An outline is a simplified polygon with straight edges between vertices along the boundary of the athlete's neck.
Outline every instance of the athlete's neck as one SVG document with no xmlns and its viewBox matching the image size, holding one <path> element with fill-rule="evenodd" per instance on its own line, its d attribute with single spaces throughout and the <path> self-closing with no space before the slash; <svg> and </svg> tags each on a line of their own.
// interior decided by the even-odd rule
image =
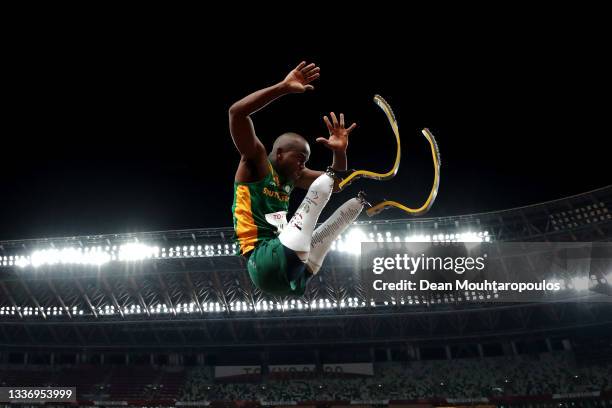
<svg viewBox="0 0 612 408">
<path fill-rule="evenodd" d="M 269 157 L 269 160 L 275 173 L 278 177 L 279 181 L 281 185 L 285 184 L 287 181 L 287 180 L 277 169 L 275 159 Z"/>
</svg>

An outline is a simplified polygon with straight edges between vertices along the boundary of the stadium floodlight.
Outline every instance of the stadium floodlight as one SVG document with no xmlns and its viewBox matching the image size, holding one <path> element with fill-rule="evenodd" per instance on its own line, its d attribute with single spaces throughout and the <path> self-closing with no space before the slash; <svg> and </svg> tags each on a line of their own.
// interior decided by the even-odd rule
<svg viewBox="0 0 612 408">
<path fill-rule="evenodd" d="M 482 242 L 483 240 L 481 236 L 479 237 L 477 233 L 472 232 L 468 231 L 468 232 L 461 234 L 461 239 L 457 241 L 462 242 Z"/>
<path fill-rule="evenodd" d="M 41 250 L 35 251 L 30 255 L 29 259 L 24 257 L 23 260 L 19 260 L 19 266 L 25 267 L 30 265 L 36 268 L 45 265 L 70 264 L 93 265 L 102 265 L 110 261 L 111 257 L 109 253 L 95 248 L 91 251 L 84 251 L 83 248 L 69 248 L 57 249 L 53 248 L 51 249 Z"/>
<path fill-rule="evenodd" d="M 31 263 L 29 259 L 25 257 L 19 257 L 19 258 L 15 263 L 15 265 L 19 267 L 24 268 L 31 265 Z"/>
<path fill-rule="evenodd" d="M 368 240 L 366 235 L 359 227 L 355 227 L 350 230 L 345 239 L 343 247 L 344 252 L 357 255 L 361 253 L 361 243 L 369 241 Z"/>
<path fill-rule="evenodd" d="M 154 248 L 143 244 L 135 243 L 130 243 L 122 245 L 119 249 L 119 261 L 139 261 L 144 260 L 150 258 L 154 255 Z"/>
<path fill-rule="evenodd" d="M 585 277 L 575 277 L 570 280 L 571 285 L 575 290 L 580 291 L 584 291 L 588 290 L 589 286 L 589 279 Z"/>
</svg>

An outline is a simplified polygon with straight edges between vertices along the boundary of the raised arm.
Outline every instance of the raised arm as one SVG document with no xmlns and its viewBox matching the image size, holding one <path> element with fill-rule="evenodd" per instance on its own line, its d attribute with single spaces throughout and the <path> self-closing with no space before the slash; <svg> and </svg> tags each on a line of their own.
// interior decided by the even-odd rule
<svg viewBox="0 0 612 408">
<path fill-rule="evenodd" d="M 310 83 L 319 77 L 319 68 L 312 63 L 307 65 L 306 62 L 301 62 L 295 69 L 290 72 L 284 80 L 272 86 L 255 92 L 238 101 L 231 106 L 229 110 L 229 122 L 230 132 L 235 145 L 243 158 L 252 159 L 265 158 L 266 153 L 265 148 L 256 135 L 252 120 L 250 116 L 276 99 L 284 95 L 291 93 L 301 93 L 315 88 Z"/>
</svg>

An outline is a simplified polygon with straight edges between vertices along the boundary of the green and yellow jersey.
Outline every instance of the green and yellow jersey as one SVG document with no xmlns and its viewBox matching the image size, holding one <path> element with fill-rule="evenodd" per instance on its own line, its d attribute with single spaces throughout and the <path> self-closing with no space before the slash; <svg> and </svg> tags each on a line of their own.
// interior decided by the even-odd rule
<svg viewBox="0 0 612 408">
<path fill-rule="evenodd" d="M 270 171 L 266 177 L 260 181 L 249 183 L 234 182 L 234 198 L 232 208 L 235 238 L 240 248 L 240 253 L 243 255 L 253 250 L 257 244 L 262 241 L 275 238 L 287 222 L 286 215 L 289 205 L 289 197 L 294 187 L 292 183 L 281 184 L 278 176 L 271 163 L 268 162 Z"/>
</svg>

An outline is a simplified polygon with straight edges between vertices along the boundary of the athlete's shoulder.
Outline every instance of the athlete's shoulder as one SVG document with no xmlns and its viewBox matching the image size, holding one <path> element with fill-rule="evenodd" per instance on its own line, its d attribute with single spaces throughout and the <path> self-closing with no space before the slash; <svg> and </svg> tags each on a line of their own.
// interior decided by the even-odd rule
<svg viewBox="0 0 612 408">
<path fill-rule="evenodd" d="M 249 159 L 243 156 L 242 156 L 238 165 L 234 180 L 237 183 L 255 183 L 263 181 L 270 173 L 270 166 L 267 157 L 263 160 L 257 160 Z"/>
</svg>

